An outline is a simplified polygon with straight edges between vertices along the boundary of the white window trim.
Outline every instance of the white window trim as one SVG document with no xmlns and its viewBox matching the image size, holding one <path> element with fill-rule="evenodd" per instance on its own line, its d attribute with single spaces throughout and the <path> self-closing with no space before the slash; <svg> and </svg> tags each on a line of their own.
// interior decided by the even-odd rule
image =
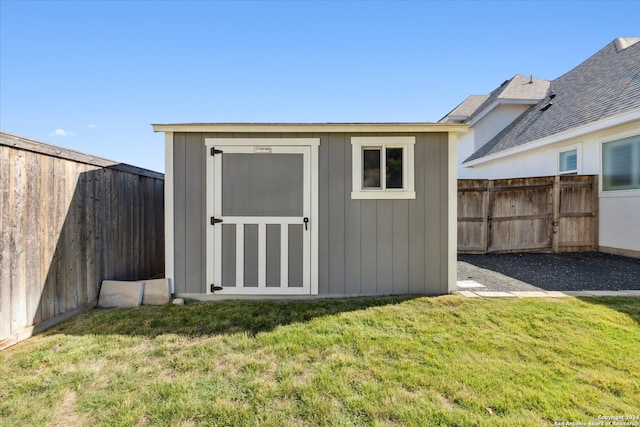
<svg viewBox="0 0 640 427">
<path fill-rule="evenodd" d="M 557 171 L 558 175 L 582 174 L 582 143 L 559 147 L 556 151 Z M 566 152 L 571 151 L 576 149 L 576 169 L 572 170 L 565 171 L 561 171 L 560 154 Z"/>
<path fill-rule="evenodd" d="M 173 132 L 165 132 L 165 169 L 164 192 L 164 204 L 165 222 L 164 226 L 165 234 L 165 276 L 169 281 L 171 294 L 175 294 L 175 267 L 174 224 L 174 139 Z"/>
<path fill-rule="evenodd" d="M 640 136 L 635 129 L 629 131 L 617 133 L 612 135 L 608 135 L 605 139 L 600 139 L 599 144 L 599 153 L 600 157 L 599 162 L 599 197 L 604 198 L 635 197 L 640 196 L 640 189 L 610 190 L 604 190 L 603 186 L 604 184 L 604 145 L 607 143 L 613 142 L 635 136 Z"/>
<path fill-rule="evenodd" d="M 369 137 L 351 137 L 352 151 L 352 188 L 351 199 L 415 199 L 415 158 L 414 153 L 415 137 L 411 136 L 371 136 Z M 362 150 L 365 148 L 378 148 L 382 149 L 387 148 L 403 148 L 403 189 L 364 189 L 362 186 Z M 381 169 L 382 168 L 384 151 L 381 156 Z M 383 177 L 384 171 L 381 170 L 381 179 Z"/>
</svg>

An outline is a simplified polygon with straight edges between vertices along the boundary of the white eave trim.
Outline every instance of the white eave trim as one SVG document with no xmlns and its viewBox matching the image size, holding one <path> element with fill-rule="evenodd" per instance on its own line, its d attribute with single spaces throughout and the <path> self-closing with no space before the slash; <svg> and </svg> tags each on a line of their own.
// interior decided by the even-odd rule
<svg viewBox="0 0 640 427">
<path fill-rule="evenodd" d="M 530 150 L 578 137 L 630 122 L 636 120 L 640 120 L 640 109 L 636 109 L 631 111 L 605 119 L 580 126 L 561 132 L 508 149 L 472 160 L 463 162 L 464 167 L 471 167 L 495 160 L 507 157 Z"/>
<path fill-rule="evenodd" d="M 468 128 L 466 124 L 432 123 L 315 123 L 276 123 L 272 124 L 266 123 L 262 124 L 258 123 L 206 123 L 200 124 L 152 124 L 154 132 L 209 132 L 213 133 L 232 132 L 257 133 L 276 132 L 280 133 L 287 132 L 294 132 L 298 133 L 307 132 L 467 132 Z"/>
</svg>

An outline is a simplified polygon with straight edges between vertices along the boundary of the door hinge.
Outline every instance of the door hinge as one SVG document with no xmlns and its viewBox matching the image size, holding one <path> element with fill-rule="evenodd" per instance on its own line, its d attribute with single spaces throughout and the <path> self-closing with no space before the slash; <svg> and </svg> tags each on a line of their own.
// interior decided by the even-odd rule
<svg viewBox="0 0 640 427">
<path fill-rule="evenodd" d="M 210 151 L 210 155 L 213 156 L 215 156 L 215 154 L 220 154 L 224 152 L 221 150 L 215 149 L 215 147 L 211 147 Z"/>
<path fill-rule="evenodd" d="M 214 225 L 218 223 L 222 223 L 223 221 L 222 219 L 216 218 L 212 216 L 211 218 L 210 216 L 210 224 L 213 225 Z"/>
<path fill-rule="evenodd" d="M 210 287 L 210 292 L 213 293 L 216 291 L 224 290 L 222 286 L 217 286 L 213 284 L 211 284 Z"/>
</svg>

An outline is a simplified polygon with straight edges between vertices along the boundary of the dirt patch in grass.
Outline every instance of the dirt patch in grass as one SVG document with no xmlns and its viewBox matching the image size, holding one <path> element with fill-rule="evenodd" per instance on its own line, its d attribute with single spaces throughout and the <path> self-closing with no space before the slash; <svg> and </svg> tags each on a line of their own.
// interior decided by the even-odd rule
<svg viewBox="0 0 640 427">
<path fill-rule="evenodd" d="M 52 420 L 46 425 L 49 427 L 55 427 L 78 426 L 83 425 L 85 420 L 84 417 L 76 412 L 75 406 L 77 395 L 76 391 L 68 390 L 63 398 L 54 409 L 52 413 Z"/>
</svg>

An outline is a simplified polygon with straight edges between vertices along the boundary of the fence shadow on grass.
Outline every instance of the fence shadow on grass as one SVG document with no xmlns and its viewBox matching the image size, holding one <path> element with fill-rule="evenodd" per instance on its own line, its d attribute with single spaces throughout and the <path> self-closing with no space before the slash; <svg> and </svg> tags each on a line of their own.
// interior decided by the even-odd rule
<svg viewBox="0 0 640 427">
<path fill-rule="evenodd" d="M 46 334 L 92 335 L 121 335 L 154 338 L 161 335 L 172 334 L 191 337 L 246 333 L 253 335 L 262 332 L 270 331 L 279 326 L 307 322 L 316 318 L 367 309 L 375 307 L 399 304 L 419 296 L 389 296 L 387 297 L 364 297 L 337 299 L 327 299 L 300 301 L 249 301 L 189 302 L 183 306 L 168 305 L 162 306 L 145 306 L 135 309 L 93 309 L 49 330 Z"/>
</svg>

